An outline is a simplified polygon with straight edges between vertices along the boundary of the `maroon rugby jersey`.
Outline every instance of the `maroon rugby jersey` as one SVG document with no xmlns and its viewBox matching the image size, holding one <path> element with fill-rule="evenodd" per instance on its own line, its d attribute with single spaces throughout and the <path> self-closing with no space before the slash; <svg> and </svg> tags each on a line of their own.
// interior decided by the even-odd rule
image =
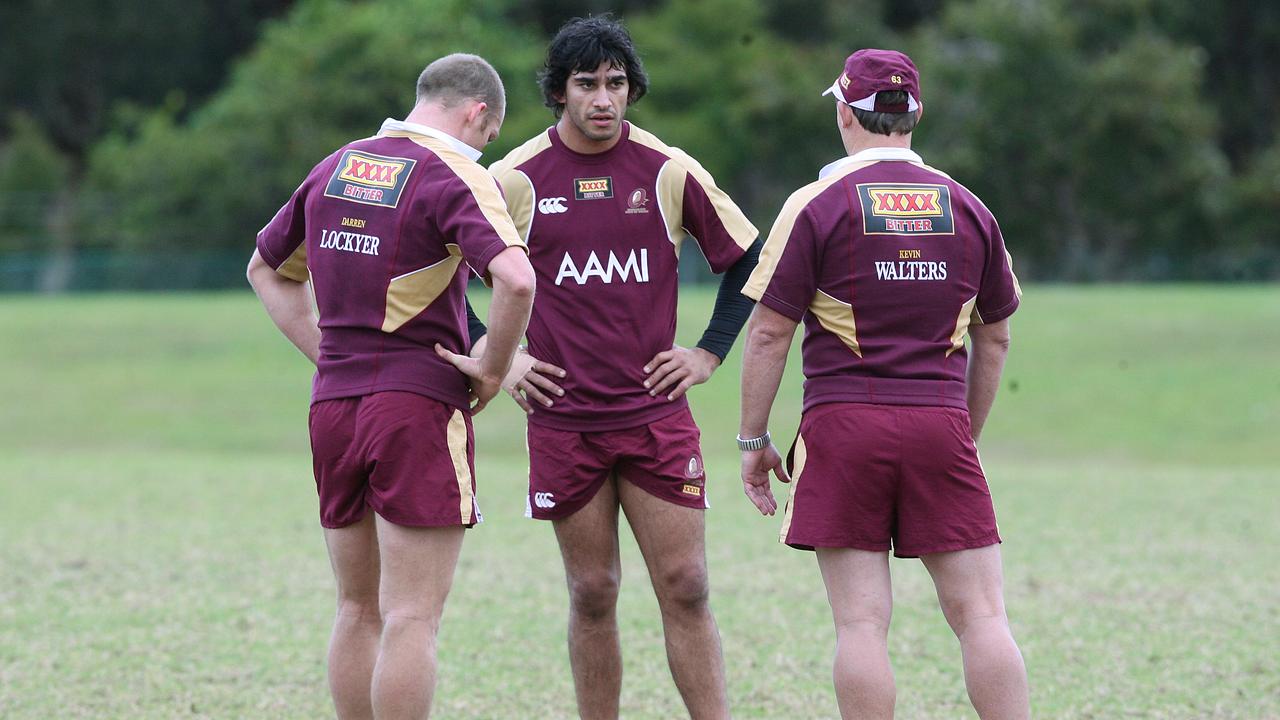
<svg viewBox="0 0 1280 720">
<path fill-rule="evenodd" d="M 901 405 L 931 405 L 964 408 L 967 356 L 963 340 L 970 324 L 1000 321 L 1016 311 L 1021 293 L 996 220 L 976 196 L 944 174 L 923 164 L 919 156 L 907 149 L 873 148 L 827 166 L 818 181 L 796 191 L 784 206 L 763 249 L 760 261 L 743 293 L 792 320 L 806 324 L 802 355 L 805 378 L 804 410 L 828 402 L 856 402 Z"/>
<path fill-rule="evenodd" d="M 294 194 L 256 238 L 260 255 L 281 275 L 299 281 L 311 280 L 319 312 L 320 356 L 313 385 L 313 402 L 391 390 L 414 392 L 466 410 L 468 382 L 463 374 L 434 353 L 435 342 L 459 354 L 469 350 L 464 296 L 469 267 L 483 277 L 491 260 L 508 246 L 524 246 L 506 212 L 496 183 L 475 160 L 480 153 L 439 130 L 388 119 L 377 136 L 349 143 L 316 166 Z"/>
<path fill-rule="evenodd" d="M 529 421 L 569 432 L 612 430 L 643 425 L 685 407 L 688 401 L 649 396 L 643 366 L 659 352 L 671 348 L 675 338 L 679 247 L 686 234 L 695 239 L 714 272 L 721 273 L 741 258 L 758 232 L 697 161 L 630 123 L 624 123 L 618 144 L 599 154 L 580 154 L 566 147 L 553 127 L 529 140 L 490 168 L 502 186 L 515 227 L 527 243 L 539 286 L 526 336 L 531 355 L 565 368 L 564 395 L 550 408 L 538 408 Z"/>
</svg>

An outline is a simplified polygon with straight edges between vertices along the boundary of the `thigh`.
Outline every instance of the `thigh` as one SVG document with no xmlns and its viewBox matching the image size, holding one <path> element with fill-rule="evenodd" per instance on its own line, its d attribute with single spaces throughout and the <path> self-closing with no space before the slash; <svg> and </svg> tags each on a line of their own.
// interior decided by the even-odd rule
<svg viewBox="0 0 1280 720">
<path fill-rule="evenodd" d="M 339 528 L 326 528 L 324 533 L 332 568 L 336 580 L 339 601 L 353 601 L 376 602 L 379 590 L 380 574 L 380 558 L 374 514 L 366 513 L 361 519 L 347 526 Z"/>
<path fill-rule="evenodd" d="M 839 627 L 861 622 L 870 622 L 887 628 L 892 612 L 892 591 L 887 551 L 877 552 L 846 548 L 817 548 L 817 558 L 832 610 L 835 624 Z"/>
<path fill-rule="evenodd" d="M 313 404 L 309 412 L 309 430 L 313 459 L 313 470 L 317 488 L 321 526 L 327 528 L 342 528 L 358 521 L 366 515 L 367 474 L 357 442 L 358 409 L 362 398 L 356 397 L 321 401 Z"/>
<path fill-rule="evenodd" d="M 998 544 L 980 548 L 925 555 L 921 559 L 933 579 L 940 604 L 948 621 L 957 632 L 961 631 L 967 619 L 975 617 L 1001 617 L 1005 615 L 1001 553 Z"/>
<path fill-rule="evenodd" d="M 793 452 L 791 494 L 785 510 L 781 538 L 788 545 L 801 549 L 813 549 L 817 547 L 850 548 L 874 552 L 889 551 L 894 525 L 899 445 L 894 408 L 867 404 L 834 403 L 819 406 L 804 414 Z"/>
<path fill-rule="evenodd" d="M 705 509 L 708 505 L 705 490 L 705 474 L 700 446 L 700 431 L 687 407 L 643 426 L 607 433 L 606 439 L 609 447 L 618 459 L 618 473 L 634 486 L 667 503 L 688 508 Z"/>
<path fill-rule="evenodd" d="M 416 527 L 473 526 L 480 519 L 475 500 L 474 455 L 474 437 L 469 413 L 431 398 L 408 392 L 380 392 L 366 397 L 361 406 L 358 432 L 369 470 L 369 504 L 382 517 L 398 525 Z"/>
<path fill-rule="evenodd" d="M 552 520 L 565 569 L 567 581 L 571 590 L 580 586 L 616 585 L 620 580 L 620 563 L 618 539 L 618 504 L 617 484 L 612 480 L 602 483 L 592 498 L 572 514 Z"/>
<path fill-rule="evenodd" d="M 538 519 L 559 520 L 577 513 L 591 503 L 611 477 L 612 461 L 591 438 L 600 434 L 558 430 L 541 426 L 531 422 L 528 426 L 527 439 L 530 461 L 529 490 L 526 502 L 526 516 Z M 613 503 L 616 516 L 616 496 Z"/>
<path fill-rule="evenodd" d="M 987 546 L 1000 542 L 992 500 L 971 434 L 967 412 L 958 408 L 901 408 L 903 449 L 894 550 L 899 557 L 913 557 Z"/>
<path fill-rule="evenodd" d="M 677 505 L 636 486 L 625 476 L 621 476 L 618 483 L 619 499 L 646 563 L 655 589 L 661 597 L 667 586 L 676 591 L 695 595 L 705 593 L 707 582 L 705 551 L 705 514 L 702 509 Z"/>
<path fill-rule="evenodd" d="M 397 525 L 378 515 L 376 520 L 380 559 L 380 604 L 384 614 L 392 613 L 433 622 L 438 621 L 451 586 L 464 533 L 462 526 L 444 527 L 410 527 Z"/>
</svg>

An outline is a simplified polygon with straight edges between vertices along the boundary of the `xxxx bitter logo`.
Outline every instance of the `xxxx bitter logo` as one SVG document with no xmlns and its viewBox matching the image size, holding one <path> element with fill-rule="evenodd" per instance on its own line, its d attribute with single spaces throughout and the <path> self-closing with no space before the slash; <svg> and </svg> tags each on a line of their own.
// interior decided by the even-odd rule
<svg viewBox="0 0 1280 720">
<path fill-rule="evenodd" d="M 608 177 L 582 178 L 575 178 L 575 199 L 580 200 L 609 199 L 613 197 L 612 178 Z"/>
<path fill-rule="evenodd" d="M 399 198 L 416 163 L 414 159 L 383 156 L 346 149 L 341 156 L 325 190 L 325 195 L 353 202 L 393 208 L 397 206 Z"/>
<path fill-rule="evenodd" d="M 946 185 L 924 184 L 911 184 L 866 183 L 857 185 L 863 211 L 865 234 L 954 234 L 954 221 L 951 208 L 949 189 Z"/>
</svg>

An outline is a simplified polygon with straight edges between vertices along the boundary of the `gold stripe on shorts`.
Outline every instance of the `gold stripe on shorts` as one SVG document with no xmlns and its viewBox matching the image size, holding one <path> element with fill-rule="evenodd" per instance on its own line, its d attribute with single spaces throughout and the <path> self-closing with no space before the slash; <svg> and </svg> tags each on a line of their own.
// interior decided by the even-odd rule
<svg viewBox="0 0 1280 720">
<path fill-rule="evenodd" d="M 798 435 L 796 441 L 794 452 L 794 464 L 791 479 L 791 491 L 784 515 L 784 521 L 779 538 L 780 542 L 785 543 L 793 518 L 793 513 L 799 481 L 804 468 L 807 455 L 806 447 L 802 435 Z"/>
<path fill-rule="evenodd" d="M 472 520 L 473 503 L 472 478 L 467 456 L 467 430 L 464 416 L 461 410 L 455 409 L 448 424 L 447 433 L 447 442 L 457 481 L 460 497 L 460 515 L 462 524 L 470 524 Z"/>
</svg>

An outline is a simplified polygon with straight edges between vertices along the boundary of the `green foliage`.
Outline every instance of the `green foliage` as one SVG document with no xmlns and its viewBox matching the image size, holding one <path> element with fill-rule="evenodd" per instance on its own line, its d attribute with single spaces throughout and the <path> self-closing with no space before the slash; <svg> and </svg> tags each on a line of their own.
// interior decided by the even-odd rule
<svg viewBox="0 0 1280 720">
<path fill-rule="evenodd" d="M 907 49 L 921 67 L 926 113 L 915 140 L 926 160 L 976 191 L 999 218 L 1023 276 L 1066 279 L 1267 278 L 1280 274 L 1274 131 L 1280 92 L 1260 78 L 1258 55 L 1280 36 L 1275 10 L 1260 11 L 1258 27 L 1242 31 L 1243 47 L 1235 48 L 1220 33 L 1242 23 L 1241 3 L 1233 0 L 1200 16 L 1172 0 L 1045 0 L 915 0 L 904 2 L 806 0 L 634 2 L 626 18 L 651 77 L 651 91 L 629 117 L 701 161 L 764 231 L 785 197 L 843 151 L 825 90 L 849 51 L 863 46 Z M 163 247 L 244 248 L 312 166 L 344 142 L 373 133 L 384 116 L 403 117 L 411 105 L 413 80 L 423 64 L 450 51 L 475 51 L 491 60 L 508 83 L 509 111 L 500 139 L 485 153 L 490 161 L 552 122 L 535 83 L 547 37 L 566 16 L 597 8 L 598 3 L 546 0 L 530 5 L 508 0 L 478 4 L 457 0 L 303 0 L 286 18 L 268 23 L 255 50 L 238 64 L 221 93 L 192 110 L 178 94 L 157 110 L 121 112 L 115 130 L 94 148 L 87 192 L 107 204 L 86 203 L 82 236 L 99 243 L 136 249 Z M 1253 84 L 1224 73 L 1233 59 Z"/>
<path fill-rule="evenodd" d="M 351 138 L 372 135 L 385 117 L 403 117 L 413 104 L 415 80 L 422 67 L 435 58 L 456 51 L 476 52 L 488 58 L 506 79 L 529 78 L 542 50 L 531 36 L 503 20 L 500 3 L 485 3 L 482 8 L 464 0 L 427 0 L 353 4 L 331 0 L 300 2 L 286 20 L 271 23 L 255 51 L 235 68 L 227 89 L 181 124 L 169 113 L 159 111 L 131 128 L 112 134 L 96 148 L 91 160 L 90 181 L 95 190 L 122 198 L 118 211 L 99 225 L 97 231 L 121 238 L 122 244 L 172 243 L 248 248 L 255 233 L 276 211 L 313 165 Z M 528 121 L 537 101 L 531 80 L 508 87 L 509 106 L 526 110 L 503 129 L 507 142 L 546 125 Z"/>
<path fill-rule="evenodd" d="M 1213 142 L 1214 116 L 1200 99 L 1201 57 L 1196 50 L 1135 26 L 1104 41 L 1059 2 L 1029 4 L 1008 0 L 950 5 L 939 26 L 927 28 L 916 40 L 924 81 L 927 113 L 921 126 L 922 148 L 932 160 L 979 194 L 1001 219 L 1007 241 L 1034 276 L 1076 279 L 1184 275 L 1211 241 L 1211 192 L 1225 174 L 1225 165 Z"/>
<path fill-rule="evenodd" d="M 37 251 L 45 246 L 50 212 L 57 195 L 67 184 L 71 173 L 70 162 L 54 145 L 42 126 L 29 116 L 20 113 L 10 117 L 7 141 L 0 143 L 0 250 L 19 251 Z"/>
</svg>

